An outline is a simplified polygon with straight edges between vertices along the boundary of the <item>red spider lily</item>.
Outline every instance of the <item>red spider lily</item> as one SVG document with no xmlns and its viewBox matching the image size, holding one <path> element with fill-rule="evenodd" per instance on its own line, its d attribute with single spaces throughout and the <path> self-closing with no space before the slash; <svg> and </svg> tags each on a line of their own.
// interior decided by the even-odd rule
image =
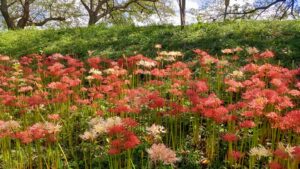
<svg viewBox="0 0 300 169">
<path fill-rule="evenodd" d="M 227 90 L 226 88 L 226 91 L 231 92 L 238 92 L 241 87 L 242 89 L 243 85 L 241 82 L 234 81 L 236 80 L 229 79 L 225 79 L 225 84 L 227 84 L 229 86 Z"/>
<path fill-rule="evenodd" d="M 59 133 L 60 129 L 61 126 L 57 125 L 55 125 L 52 123 L 47 122 L 45 123 L 37 123 L 29 127 L 24 131 L 18 132 L 14 135 L 14 138 L 19 139 L 20 139 L 22 143 L 27 144 L 28 144 L 34 141 L 35 140 L 41 139 L 45 139 L 50 142 L 53 142 L 57 140 L 55 136 Z"/>
<path fill-rule="evenodd" d="M 19 87 L 21 88 L 17 91 L 21 93 L 26 92 L 32 91 L 34 89 L 30 86 L 22 86 L 24 87 Z"/>
<path fill-rule="evenodd" d="M 58 114 L 50 114 L 46 117 L 48 117 L 48 119 L 55 121 L 56 121 L 60 119 L 60 115 Z"/>
<path fill-rule="evenodd" d="M 264 97 L 258 97 L 252 100 L 247 104 L 249 104 L 248 107 L 257 111 L 259 111 L 263 110 L 268 103 L 268 99 Z"/>
<path fill-rule="evenodd" d="M 65 90 L 69 87 L 68 86 L 66 83 L 58 82 L 52 82 L 48 84 L 48 86 L 50 89 Z"/>
<path fill-rule="evenodd" d="M 113 149 L 120 149 L 122 145 L 122 141 L 119 139 L 115 139 L 111 141 L 111 146 L 115 148 Z"/>
<path fill-rule="evenodd" d="M 268 50 L 262 53 L 257 57 L 261 58 L 264 58 L 265 59 L 274 57 L 274 53 L 271 51 Z"/>
<path fill-rule="evenodd" d="M 168 92 L 173 95 L 176 96 L 182 96 L 183 94 L 184 93 L 180 90 L 175 88 L 171 88 L 173 89 L 169 89 Z"/>
<path fill-rule="evenodd" d="M 125 136 L 124 138 L 120 138 L 112 140 L 110 144 L 110 148 L 108 152 L 109 154 L 114 155 L 121 153 L 124 150 L 131 149 L 135 147 L 139 144 L 140 144 L 140 141 L 133 133 L 129 132 L 123 135 Z"/>
<path fill-rule="evenodd" d="M 194 54 L 195 52 L 196 54 L 202 56 L 207 55 L 209 54 L 205 51 L 198 49 L 193 50 Z"/>
<path fill-rule="evenodd" d="M 134 127 L 138 125 L 138 121 L 137 123 L 134 119 L 130 118 L 124 118 L 123 120 L 122 118 L 122 123 L 127 127 Z"/>
<path fill-rule="evenodd" d="M 160 97 L 158 92 L 154 92 L 152 93 L 147 96 L 146 97 L 144 101 L 148 103 L 148 107 L 152 109 L 160 108 L 164 106 L 165 104 L 165 99 L 161 97 Z"/>
<path fill-rule="evenodd" d="M 300 95 L 300 91 L 298 90 L 297 90 L 293 89 L 295 90 L 290 90 L 288 93 L 293 96 L 295 97 L 299 97 Z"/>
<path fill-rule="evenodd" d="M 226 133 L 222 135 L 222 139 L 227 142 L 236 142 L 238 140 L 238 136 L 237 138 L 236 134 L 232 133 Z"/>
<path fill-rule="evenodd" d="M 134 120 L 130 119 L 127 118 L 122 120 L 123 125 L 115 125 L 110 128 L 109 128 L 108 132 L 109 136 L 117 138 L 110 142 L 110 149 L 108 153 L 111 154 L 118 154 L 122 152 L 124 150 L 131 149 L 135 147 L 140 144 L 140 141 L 136 135 L 126 127 L 133 127 L 137 125 L 137 124 Z"/>
<path fill-rule="evenodd" d="M 252 111 L 246 111 L 241 114 L 241 115 L 248 118 L 251 118 L 255 116 L 255 113 Z"/>
<path fill-rule="evenodd" d="M 101 58 L 99 57 L 91 57 L 87 59 L 87 62 L 92 68 L 99 69 L 100 67 L 99 63 L 101 62 Z"/>
<path fill-rule="evenodd" d="M 106 94 L 109 94 L 112 90 L 113 92 L 114 87 L 113 89 L 113 86 L 109 85 L 103 85 L 99 87 L 99 90 Z"/>
<path fill-rule="evenodd" d="M 46 136 L 47 132 L 47 130 L 45 129 L 43 124 L 41 123 L 37 123 L 30 127 L 29 128 L 28 130 L 31 134 L 32 139 L 35 140 L 40 139 Z"/>
<path fill-rule="evenodd" d="M 275 79 L 273 78 L 281 79 L 285 79 L 284 82 L 285 84 L 291 82 L 295 75 L 297 74 L 296 71 L 290 70 L 282 67 L 276 66 L 269 64 L 265 64 L 258 67 L 258 72 L 252 77 L 261 78 L 268 77 L 270 79 Z"/>
<path fill-rule="evenodd" d="M 24 56 L 20 58 L 19 62 L 23 65 L 30 65 L 32 62 L 33 60 L 34 59 L 27 56 Z"/>
<path fill-rule="evenodd" d="M 117 148 L 110 148 L 108 152 L 110 155 L 116 155 L 121 153 L 121 150 Z"/>
<path fill-rule="evenodd" d="M 194 81 L 190 82 L 189 86 L 190 88 L 191 89 L 198 93 L 201 93 L 206 92 L 210 89 L 209 88 L 206 81 L 202 80 L 198 80 L 200 81 Z"/>
<path fill-rule="evenodd" d="M 186 94 L 188 97 L 190 101 L 193 105 L 195 105 L 199 104 L 201 100 L 198 94 L 194 91 L 190 89 L 189 88 L 186 92 Z"/>
<path fill-rule="evenodd" d="M 9 61 L 10 59 L 10 57 L 9 56 L 1 55 L 0 56 L 0 61 Z"/>
<path fill-rule="evenodd" d="M 258 78 L 253 77 L 249 80 L 247 80 L 242 83 L 244 87 L 250 88 L 254 89 L 252 88 L 265 88 L 266 85 L 265 82 L 264 82 Z"/>
<path fill-rule="evenodd" d="M 147 84 L 144 85 L 149 86 L 149 85 L 152 86 L 161 86 L 165 84 L 165 82 L 158 80 L 151 80 L 145 83 Z"/>
<path fill-rule="evenodd" d="M 150 148 L 146 150 L 149 155 L 150 158 L 153 163 L 156 163 L 160 161 L 164 163 L 162 164 L 169 165 L 174 165 L 177 161 L 181 160 L 180 159 L 176 157 L 176 152 L 167 147 L 163 144 L 159 143 L 161 144 L 153 144 Z"/>
<path fill-rule="evenodd" d="M 228 114 L 228 110 L 225 107 L 221 106 L 216 108 L 215 107 L 214 112 L 211 118 L 217 122 L 218 123 L 222 123 L 229 120 L 231 121 L 234 120 L 234 117 Z M 205 113 L 204 114 L 205 116 Z"/>
<path fill-rule="evenodd" d="M 65 68 L 61 74 L 62 76 L 65 75 L 69 74 L 70 75 L 77 77 L 81 75 L 83 71 L 84 73 L 85 69 L 83 69 L 77 70 L 76 67 L 67 67 L 69 68 Z"/>
<path fill-rule="evenodd" d="M 55 60 L 59 60 L 64 58 L 65 57 L 61 54 L 59 53 L 56 53 L 52 54 L 50 57 L 49 55 L 49 59 Z"/>
<path fill-rule="evenodd" d="M 295 159 L 299 161 L 300 161 L 300 146 L 296 146 L 298 147 L 294 147 L 292 154 L 294 159 Z"/>
<path fill-rule="evenodd" d="M 173 85 L 172 83 L 171 88 L 179 88 L 183 86 L 187 86 L 188 82 L 180 79 L 176 80 L 177 79 L 172 79 Z"/>
<path fill-rule="evenodd" d="M 114 126 L 110 128 L 109 129 L 108 135 L 109 133 L 109 135 L 113 135 L 122 133 L 126 131 L 126 128 L 122 125 L 116 125 Z"/>
<path fill-rule="evenodd" d="M 113 113 L 118 115 L 124 113 L 129 113 L 130 111 L 130 107 L 127 105 L 125 105 L 121 103 L 119 104 L 118 104 L 113 108 L 112 108 L 108 110 Z"/>
<path fill-rule="evenodd" d="M 264 89 L 262 92 L 263 95 L 268 99 L 268 103 L 274 104 L 277 103 L 280 98 L 279 94 L 275 91 L 270 89 Z"/>
<path fill-rule="evenodd" d="M 126 94 L 123 101 L 125 105 L 126 104 L 130 106 L 130 111 L 134 113 L 139 113 L 141 109 L 141 106 L 145 105 L 148 101 L 145 98 L 145 96 L 147 96 L 151 94 L 151 92 L 143 88 L 136 88 L 138 89 L 133 89 L 125 90 L 125 94 Z"/>
<path fill-rule="evenodd" d="M 277 87 L 279 87 L 283 85 L 285 85 L 283 81 L 282 80 L 284 79 L 274 78 L 269 82 L 272 84 Z"/>
<path fill-rule="evenodd" d="M 240 57 L 237 55 L 233 55 L 231 59 L 235 61 L 238 60 L 239 60 Z"/>
<path fill-rule="evenodd" d="M 53 97 L 49 102 L 50 103 L 63 103 L 67 102 L 69 98 L 68 96 L 72 96 L 70 95 L 73 94 L 73 90 L 63 90 L 62 92 L 54 94 Z M 77 100 L 76 101 L 77 97 L 74 97 L 75 103 Z"/>
<path fill-rule="evenodd" d="M 97 112 L 96 110 L 96 115 L 101 116 L 103 116 L 104 112 L 102 110 L 98 110 Z"/>
<path fill-rule="evenodd" d="M 248 104 L 242 101 L 238 101 L 240 102 L 237 102 L 233 104 L 228 104 L 227 107 L 228 111 L 232 111 L 242 109 L 246 107 L 247 105 Z"/>
<path fill-rule="evenodd" d="M 149 71 L 145 71 L 141 69 L 138 69 L 134 71 L 135 76 L 136 75 L 147 74 L 151 74 L 151 72 Z"/>
<path fill-rule="evenodd" d="M 278 110 L 282 110 L 287 108 L 291 108 L 294 107 L 294 104 L 288 96 L 282 96 L 284 97 L 279 97 L 278 100 L 278 105 L 277 103 L 276 107 Z"/>
<path fill-rule="evenodd" d="M 294 105 L 290 98 L 286 96 L 281 96 L 277 91 L 269 89 L 263 89 L 253 88 L 255 89 L 247 90 L 247 91 L 243 93 L 242 98 L 246 100 L 248 100 L 248 107 L 253 110 L 258 111 L 262 111 L 268 104 L 270 105 L 274 105 L 276 109 L 281 110 L 291 107 L 295 106 Z"/>
<path fill-rule="evenodd" d="M 295 110 L 288 112 L 286 115 L 279 119 L 281 120 L 277 121 L 279 122 L 278 127 L 283 130 L 292 130 L 297 133 L 300 133 L 300 110 Z"/>
<path fill-rule="evenodd" d="M 65 56 L 64 59 L 67 60 L 68 65 L 72 67 L 83 67 L 83 62 L 80 61 L 71 57 L 72 56 Z"/>
<path fill-rule="evenodd" d="M 230 49 L 229 48 L 221 50 L 222 53 L 225 54 L 231 54 L 235 52 L 234 49 Z"/>
<path fill-rule="evenodd" d="M 81 82 L 81 80 L 77 78 L 76 79 L 72 79 L 66 76 L 63 76 L 60 81 L 64 83 L 68 84 L 69 87 L 73 87 L 78 86 Z"/>
<path fill-rule="evenodd" d="M 153 62 L 157 62 L 144 56 L 140 54 L 134 56 L 133 56 L 132 56 L 128 58 L 122 58 L 118 60 L 118 63 L 119 65 L 128 69 L 131 69 L 136 66 L 137 62 L 141 61 L 142 60 Z"/>
<path fill-rule="evenodd" d="M 269 163 L 269 168 L 272 169 L 283 169 L 283 168 L 280 163 L 276 162 L 277 161 L 273 161 Z"/>
<path fill-rule="evenodd" d="M 43 104 L 44 104 L 44 105 L 48 103 L 48 100 L 44 97 L 47 96 L 47 93 L 42 93 L 40 94 L 36 94 L 32 96 L 25 99 L 25 101 L 28 105 L 32 107 L 37 106 Z"/>
<path fill-rule="evenodd" d="M 172 74 L 172 73 L 175 74 L 177 73 L 175 72 L 182 72 L 180 71 L 188 69 L 188 65 L 185 63 L 179 61 L 177 62 L 176 62 L 170 65 L 167 65 L 167 71 Z"/>
<path fill-rule="evenodd" d="M 175 75 L 181 77 L 185 79 L 190 79 L 192 74 L 191 70 L 187 68 L 184 69 L 179 71 L 178 70 L 175 74 L 171 74 L 171 75 Z"/>
<path fill-rule="evenodd" d="M 88 99 L 84 99 L 76 98 L 75 101 L 76 103 L 86 105 L 90 104 L 92 102 Z M 68 101 L 66 100 L 62 101 L 59 102 L 61 102 Z"/>
<path fill-rule="evenodd" d="M 287 86 L 282 85 L 282 86 L 279 87 L 275 90 L 280 94 L 284 94 L 288 93 L 289 90 Z"/>
<path fill-rule="evenodd" d="M 236 161 L 237 161 L 243 157 L 244 155 L 242 152 L 233 150 L 233 151 L 228 152 L 228 157 Z"/>
<path fill-rule="evenodd" d="M 204 106 L 209 107 L 213 107 L 211 108 L 215 107 L 218 107 L 224 102 L 222 101 L 214 94 L 210 94 L 207 98 L 202 99 L 203 103 Z"/>
<path fill-rule="evenodd" d="M 239 123 L 239 127 L 244 128 L 252 128 L 256 126 L 256 125 L 253 121 L 249 120 L 244 120 L 246 121 L 243 121 Z"/>
<path fill-rule="evenodd" d="M 1 102 L 3 105 L 10 106 L 14 106 L 17 98 L 15 97 L 17 96 L 13 96 L 8 94 L 3 94 L 5 95 L 0 95 Z"/>
<path fill-rule="evenodd" d="M 16 121 L 11 120 L 7 121 L 1 121 L 0 119 L 0 138 L 9 137 L 13 136 L 14 133 L 19 130 L 20 126 L 18 122 Z"/>
<path fill-rule="evenodd" d="M 114 155 L 121 153 L 122 145 L 122 141 L 119 139 L 114 139 L 116 140 L 112 140 L 110 144 L 110 148 L 108 152 L 109 154 Z"/>
<path fill-rule="evenodd" d="M 277 127 L 276 126 L 281 119 L 282 117 L 276 113 L 275 112 L 271 112 L 265 115 L 271 122 L 273 126 L 273 127 Z"/>
<path fill-rule="evenodd" d="M 133 133 L 130 132 L 126 134 L 126 141 L 124 143 L 124 148 L 125 150 L 134 148 L 135 147 L 140 144 L 140 141 L 137 136 Z"/>
<path fill-rule="evenodd" d="M 215 58 L 209 55 L 204 55 L 200 57 L 199 61 L 201 65 L 201 66 L 206 67 L 204 66 L 209 66 L 210 65 L 218 62 L 218 59 Z"/>
<path fill-rule="evenodd" d="M 32 142 L 33 141 L 32 134 L 30 131 L 24 131 L 16 133 L 14 137 L 21 140 L 22 143 L 27 144 Z"/>
<path fill-rule="evenodd" d="M 234 122 L 238 120 L 238 116 L 236 115 L 235 115 L 230 114 L 226 115 L 223 121 L 232 122 Z"/>
<path fill-rule="evenodd" d="M 172 64 L 167 66 L 166 71 L 168 76 L 173 79 L 181 79 L 179 78 L 186 79 L 190 79 L 192 74 L 191 70 L 188 67 L 188 65 L 182 62 L 176 62 Z"/>
<path fill-rule="evenodd" d="M 12 69 L 11 67 L 5 65 L 1 65 L 0 63 L 0 79 L 1 85 L 7 85 L 8 78 L 3 76 L 6 75 L 4 74 L 8 74 L 11 73 Z"/>
<path fill-rule="evenodd" d="M 289 158 L 289 154 L 284 150 L 277 148 L 279 149 L 277 149 L 273 152 L 274 156 L 279 157 L 277 158 L 285 159 Z"/>
<path fill-rule="evenodd" d="M 300 88 L 300 82 L 298 82 L 295 84 L 295 88 L 296 86 L 299 90 Z"/>
<path fill-rule="evenodd" d="M 168 74 L 167 73 L 164 69 L 160 69 L 156 68 L 150 71 L 151 75 L 158 77 L 164 77 Z"/>
<path fill-rule="evenodd" d="M 198 96 L 197 92 L 196 92 L 192 90 L 187 90 L 187 94 L 189 98 L 189 99 L 192 103 L 194 105 L 191 110 L 196 113 L 201 113 L 204 117 L 211 118 L 217 122 L 217 123 L 221 123 L 231 119 L 230 118 L 228 114 L 228 110 L 223 106 L 220 105 L 223 103 L 215 94 L 211 94 L 207 97 L 202 98 Z"/>
<path fill-rule="evenodd" d="M 73 106 L 70 106 L 70 111 L 74 111 L 73 112 L 77 110 L 79 108 L 75 105 L 71 105 Z"/>
<path fill-rule="evenodd" d="M 49 73 L 54 76 L 59 76 L 63 75 L 64 71 L 65 70 L 63 70 L 65 66 L 62 64 L 57 62 L 55 63 L 51 66 L 48 67 Z"/>
<path fill-rule="evenodd" d="M 172 115 L 178 115 L 183 113 L 188 112 L 188 108 L 183 105 L 173 102 L 169 103 L 168 104 L 168 105 L 170 109 L 171 110 L 169 110 L 165 113 Z"/>
</svg>

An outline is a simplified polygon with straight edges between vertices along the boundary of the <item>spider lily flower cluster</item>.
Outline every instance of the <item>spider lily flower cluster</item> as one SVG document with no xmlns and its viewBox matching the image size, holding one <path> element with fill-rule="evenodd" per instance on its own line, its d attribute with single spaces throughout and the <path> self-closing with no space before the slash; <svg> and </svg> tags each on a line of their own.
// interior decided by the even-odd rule
<svg viewBox="0 0 300 169">
<path fill-rule="evenodd" d="M 187 62 L 183 61 L 183 53 L 174 51 L 160 51 L 162 46 L 157 44 L 157 57 L 153 59 L 141 55 L 125 56 L 116 60 L 102 58 L 89 53 L 90 57 L 85 60 L 80 60 L 68 55 L 54 54 L 49 56 L 34 54 L 24 56 L 17 60 L 0 54 L 0 168 L 15 169 L 32 168 L 73 168 L 77 169 L 108 168 L 114 169 L 123 168 L 186 168 L 190 167 L 199 168 L 203 167 L 218 168 L 277 168 L 298 169 L 300 160 L 300 82 L 297 78 L 300 74 L 300 69 L 294 68 L 288 69 L 272 63 L 273 52 L 268 50 L 261 52 L 253 47 L 246 48 L 222 49 L 223 55 L 218 58 L 200 49 L 192 50 L 196 55 Z"/>
</svg>

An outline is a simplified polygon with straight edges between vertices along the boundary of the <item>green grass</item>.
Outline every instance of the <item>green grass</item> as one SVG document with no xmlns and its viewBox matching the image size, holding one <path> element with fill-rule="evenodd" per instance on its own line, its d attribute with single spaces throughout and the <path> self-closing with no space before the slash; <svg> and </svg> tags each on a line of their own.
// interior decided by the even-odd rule
<svg viewBox="0 0 300 169">
<path fill-rule="evenodd" d="M 184 52 L 187 58 L 193 56 L 192 49 L 197 48 L 208 50 L 212 54 L 221 54 L 220 49 L 241 46 L 254 46 L 260 49 L 270 49 L 275 51 L 278 59 L 287 66 L 293 62 L 300 63 L 300 20 L 296 21 L 243 21 L 222 23 L 196 24 L 188 26 L 182 31 L 177 27 L 168 25 L 140 27 L 128 26 L 117 26 L 109 27 L 101 25 L 85 28 L 72 28 L 53 30 L 54 29 L 44 30 L 37 30 L 33 29 L 13 31 L 8 31 L 0 33 L 0 53 L 16 57 L 32 53 L 36 53 L 43 52 L 47 54 L 55 53 L 70 54 L 80 57 L 87 57 L 87 50 L 96 50 L 96 53 L 104 57 L 111 57 L 115 58 L 124 55 L 133 55 L 135 51 L 151 57 L 155 55 L 154 44 L 161 43 L 164 50 L 176 50 Z M 287 52 L 281 51 L 287 48 Z"/>
</svg>

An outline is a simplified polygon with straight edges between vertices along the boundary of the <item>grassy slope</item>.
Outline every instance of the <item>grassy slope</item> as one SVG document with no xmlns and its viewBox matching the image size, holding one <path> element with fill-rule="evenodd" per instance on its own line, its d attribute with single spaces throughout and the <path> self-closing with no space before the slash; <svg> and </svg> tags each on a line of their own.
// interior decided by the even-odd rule
<svg viewBox="0 0 300 169">
<path fill-rule="evenodd" d="M 282 60 L 285 64 L 290 64 L 293 59 L 296 63 L 300 63 L 300 21 L 242 21 L 244 22 L 224 23 L 197 24 L 186 27 L 182 32 L 179 27 L 163 25 L 165 26 L 132 27 L 134 26 L 116 26 L 112 27 L 98 26 L 86 28 L 61 29 L 57 30 L 24 30 L 4 32 L 0 33 L 0 53 L 17 57 L 23 55 L 42 51 L 48 54 L 55 53 L 71 54 L 82 57 L 87 56 L 87 50 L 96 50 L 96 53 L 106 57 L 120 57 L 122 54 L 131 55 L 136 51 L 148 56 L 155 56 L 154 44 L 159 43 L 163 45 L 164 50 L 178 50 L 186 53 L 187 57 L 192 56 L 191 50 L 195 48 L 199 48 L 207 50 L 213 54 L 220 54 L 220 50 L 223 48 L 241 46 L 255 46 L 261 49 L 271 49 L 276 51 L 278 58 Z M 286 54 L 281 51 L 285 48 L 289 49 Z"/>
</svg>

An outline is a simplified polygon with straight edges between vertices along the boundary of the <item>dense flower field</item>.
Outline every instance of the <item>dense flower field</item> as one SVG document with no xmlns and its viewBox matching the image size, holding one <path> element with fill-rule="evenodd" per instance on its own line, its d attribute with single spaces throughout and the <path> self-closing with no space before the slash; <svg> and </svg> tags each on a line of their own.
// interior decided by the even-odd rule
<svg viewBox="0 0 300 169">
<path fill-rule="evenodd" d="M 19 61 L 0 54 L 0 168 L 9 169 L 39 168 L 43 169 L 74 168 L 94 169 L 98 168 L 109 169 L 127 168 L 125 169 L 178 168 L 243 168 L 298 169 L 300 160 L 300 69 L 289 70 L 277 64 L 270 64 L 269 59 L 275 56 L 270 50 L 260 52 L 255 48 L 239 48 L 222 50 L 223 55 L 218 57 L 198 49 L 194 50 L 195 56 L 192 60 L 184 61 L 182 53 L 161 51 L 161 46 L 157 45 L 157 57 L 152 59 L 139 55 L 112 60 L 94 56 L 90 51 L 90 58 L 84 61 L 59 54 L 48 56 L 34 54 L 21 57 Z"/>
</svg>

